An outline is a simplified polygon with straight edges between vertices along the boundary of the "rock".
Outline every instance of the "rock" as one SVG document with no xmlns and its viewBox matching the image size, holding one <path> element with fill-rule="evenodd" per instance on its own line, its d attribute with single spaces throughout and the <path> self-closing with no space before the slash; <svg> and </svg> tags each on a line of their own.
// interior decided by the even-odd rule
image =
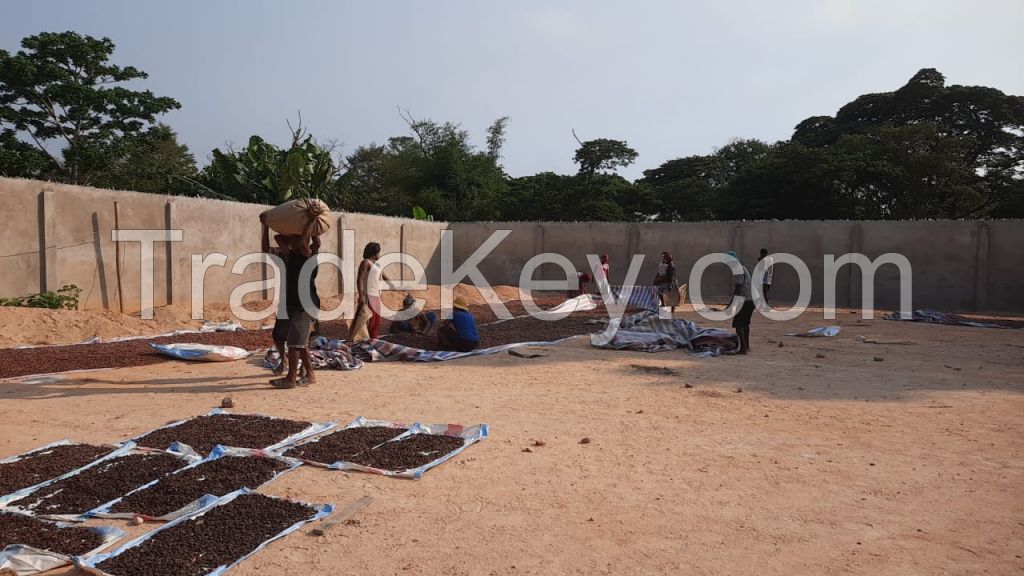
<svg viewBox="0 0 1024 576">
<path fill-rule="evenodd" d="M 579 444 L 587 444 L 591 443 L 591 439 L 588 437 L 583 437 L 579 442 Z"/>
<path fill-rule="evenodd" d="M 781 341 L 778 342 L 778 347 L 780 348 L 784 347 L 784 343 Z"/>
<path fill-rule="evenodd" d="M 884 358 L 880 356 L 876 356 L 872 359 L 876 362 L 880 362 L 884 361 Z"/>
<path fill-rule="evenodd" d="M 694 387 L 693 385 L 689 383 L 685 383 L 683 387 L 689 389 Z"/>
<path fill-rule="evenodd" d="M 641 409 L 636 411 L 636 414 L 642 414 L 645 412 Z"/>
<path fill-rule="evenodd" d="M 816 358 L 822 359 L 820 358 L 825 358 L 825 354 L 818 352 L 820 353 L 816 353 Z"/>
<path fill-rule="evenodd" d="M 532 453 L 533 451 L 528 447 L 526 447 L 522 449 L 522 452 L 528 453 Z"/>
<path fill-rule="evenodd" d="M 742 387 L 737 387 L 735 390 L 736 393 L 742 393 L 743 391 Z"/>
<path fill-rule="evenodd" d="M 535 440 L 533 444 L 533 446 L 537 447 L 541 447 L 546 445 L 546 442 L 542 440 Z"/>
<path fill-rule="evenodd" d="M 136 526 L 141 525 L 144 523 L 144 519 L 140 516 L 134 516 L 131 521 L 131 524 Z"/>
<path fill-rule="evenodd" d="M 234 407 L 234 403 L 232 398 L 229 396 L 222 398 L 221 404 L 221 408 L 230 408 Z"/>
</svg>

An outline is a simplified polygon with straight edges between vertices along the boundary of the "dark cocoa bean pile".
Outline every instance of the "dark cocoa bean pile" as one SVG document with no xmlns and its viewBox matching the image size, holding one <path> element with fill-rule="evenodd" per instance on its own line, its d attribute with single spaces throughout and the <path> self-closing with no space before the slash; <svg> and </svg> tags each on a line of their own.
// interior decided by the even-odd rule
<svg viewBox="0 0 1024 576">
<path fill-rule="evenodd" d="M 65 474 L 83 466 L 114 450 L 112 446 L 102 446 L 83 444 L 70 444 L 56 446 L 27 455 L 14 462 L 0 465 L 0 495 L 9 494 L 21 489 L 29 487 Z"/>
<path fill-rule="evenodd" d="M 148 540 L 98 564 L 98 568 L 114 576 L 202 576 L 221 566 L 230 564 L 252 551 L 261 544 L 297 522 L 311 518 L 317 513 L 311 506 L 272 498 L 258 494 L 241 495 L 227 504 L 213 508 L 204 515 L 160 531 Z"/>
<path fill-rule="evenodd" d="M 81 555 L 98 548 L 103 542 L 103 537 L 93 530 L 83 527 L 59 527 L 56 523 L 41 520 L 24 515 L 0 512 L 0 550 L 9 545 L 18 544 L 65 555 Z"/>
<path fill-rule="evenodd" d="M 457 437 L 444 435 L 414 434 L 403 439 L 386 443 L 351 457 L 348 461 L 354 463 L 375 468 L 392 471 L 403 471 L 425 465 L 461 447 L 464 443 L 463 439 Z"/>
<path fill-rule="evenodd" d="M 324 464 L 329 464 L 346 460 L 354 455 L 378 445 L 406 432 L 406 428 L 396 428 L 381 426 L 369 426 L 344 429 L 319 438 L 316 442 L 308 443 L 291 449 L 285 453 L 286 456 L 308 460 Z"/>
<path fill-rule="evenodd" d="M 216 414 L 196 417 L 177 426 L 155 430 L 136 441 L 139 446 L 161 449 L 167 449 L 174 441 L 188 445 L 201 454 L 207 454 L 217 445 L 259 449 L 267 448 L 309 427 L 311 423 L 254 415 Z"/>
<path fill-rule="evenodd" d="M 272 345 L 271 332 L 264 330 L 200 333 L 119 342 L 26 348 L 0 348 L 0 379 L 36 374 L 53 373 L 76 370 L 125 367 L 153 364 L 172 360 L 153 349 L 149 344 L 192 343 L 235 346 L 249 350 L 265 349 Z"/>
<path fill-rule="evenodd" d="M 128 496 L 113 506 L 111 511 L 117 513 L 134 513 L 157 517 L 176 511 L 206 494 L 222 496 L 244 487 L 255 489 L 272 478 L 277 473 L 289 467 L 287 463 L 275 459 L 263 457 L 225 456 L 175 473 L 165 477 L 152 486 Z"/>
<path fill-rule="evenodd" d="M 151 454 L 130 454 L 109 460 L 69 477 L 34 491 L 26 496 L 11 503 L 20 508 L 33 510 L 37 514 L 82 514 L 180 468 L 187 464 L 183 459 L 167 454 L 155 453 Z"/>
</svg>

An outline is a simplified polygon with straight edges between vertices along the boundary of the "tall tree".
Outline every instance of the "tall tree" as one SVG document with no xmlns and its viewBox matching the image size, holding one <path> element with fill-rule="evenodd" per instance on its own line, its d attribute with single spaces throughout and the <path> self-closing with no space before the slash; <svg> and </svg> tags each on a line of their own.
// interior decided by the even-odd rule
<svg viewBox="0 0 1024 576">
<path fill-rule="evenodd" d="M 958 140 L 958 163 L 981 178 L 975 187 L 979 193 L 972 203 L 961 205 L 959 213 L 943 215 L 947 217 L 966 217 L 984 215 L 992 211 L 997 203 L 1012 193 L 1024 170 L 1024 97 L 1008 95 L 994 88 L 976 86 L 946 85 L 944 76 L 936 69 L 921 69 L 904 86 L 893 92 L 863 95 L 842 107 L 834 117 L 820 116 L 806 119 L 796 127 L 792 140 L 808 146 L 817 147 L 834 145 L 845 135 L 863 134 L 886 128 L 916 125 L 927 123 L 933 125 L 938 137 Z"/>
<path fill-rule="evenodd" d="M 0 128 L 4 134 L 2 142 L 10 142 L 11 136 L 30 141 L 49 161 L 63 180 L 78 184 L 84 174 L 79 159 L 87 154 L 74 149 L 93 149 L 113 146 L 116 139 L 139 134 L 152 124 L 160 114 L 181 107 L 177 101 L 168 97 L 159 97 L 147 90 L 131 90 L 121 83 L 148 78 L 146 73 L 132 66 L 120 67 L 109 62 L 116 45 L 108 38 L 99 39 L 73 32 L 44 33 L 24 38 L 21 43 L 22 49 L 15 54 L 0 50 Z"/>
</svg>

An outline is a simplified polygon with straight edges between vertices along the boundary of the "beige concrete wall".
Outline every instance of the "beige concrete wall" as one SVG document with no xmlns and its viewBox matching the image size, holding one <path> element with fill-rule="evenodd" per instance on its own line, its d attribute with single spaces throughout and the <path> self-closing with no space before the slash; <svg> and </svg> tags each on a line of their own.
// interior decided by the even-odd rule
<svg viewBox="0 0 1024 576">
<path fill-rule="evenodd" d="M 0 199 L 8 214 L 1 234 L 4 248 L 0 249 L 0 297 L 17 296 L 74 283 L 82 289 L 82 308 L 120 309 L 122 300 L 125 312 L 137 312 L 140 307 L 140 246 L 139 242 L 115 243 L 111 238 L 116 218 L 120 229 L 182 229 L 182 242 L 157 243 L 154 248 L 154 306 L 174 303 L 191 306 L 192 255 L 205 257 L 218 252 L 227 256 L 225 266 L 210 267 L 205 276 L 205 302 L 226 302 L 231 292 L 242 283 L 261 280 L 274 273 L 260 263 L 247 266 L 240 275 L 230 272 L 236 260 L 245 254 L 259 252 L 261 227 L 257 217 L 267 206 L 206 199 L 167 196 L 73 186 L 31 180 L 0 178 Z M 440 233 L 447 224 L 361 214 L 331 213 L 332 230 L 322 238 L 322 250 L 342 256 L 340 226 L 354 231 L 354 254 L 357 266 L 364 244 L 374 239 L 382 244 L 384 253 L 404 250 L 422 261 L 434 283 L 438 282 Z M 318 289 L 323 296 L 340 293 L 340 272 L 334 267 L 322 266 L 318 274 Z M 121 290 L 119 294 L 117 267 L 119 249 L 121 265 Z M 396 265 L 386 272 L 396 278 L 402 275 Z"/>
<path fill-rule="evenodd" d="M 889 252 L 904 254 L 913 267 L 912 306 L 958 311 L 1024 311 L 1024 220 L 1000 221 L 864 221 L 772 221 L 668 223 L 451 223 L 456 242 L 456 264 L 470 254 L 495 230 L 508 230 L 512 232 L 480 267 L 487 279 L 494 284 L 517 284 L 523 263 L 538 252 L 558 252 L 568 257 L 579 271 L 587 269 L 586 254 L 608 253 L 612 263 L 612 282 L 623 283 L 631 254 L 646 255 L 638 282 L 649 283 L 655 274 L 661 250 L 672 252 L 682 281 L 686 281 L 695 262 L 705 254 L 733 249 L 752 270 L 760 248 L 793 254 L 806 262 L 812 278 L 812 304 L 822 304 L 824 291 L 824 254 L 862 253 L 872 259 Z M 877 308 L 896 308 L 899 303 L 899 276 L 897 268 L 889 265 L 878 268 L 874 283 Z M 836 277 L 837 305 L 861 305 L 861 275 L 855 266 L 843 266 Z M 771 294 L 773 301 L 792 302 L 798 297 L 798 276 L 791 267 L 778 265 Z M 730 277 L 723 265 L 710 268 L 701 283 L 704 296 L 726 296 L 731 292 Z M 537 277 L 556 278 L 553 268 Z"/>
<path fill-rule="evenodd" d="M 752 268 L 760 247 L 796 255 L 807 264 L 812 276 L 812 303 L 823 302 L 823 255 L 859 252 L 873 259 L 889 251 L 904 254 L 913 265 L 913 306 L 952 310 L 1024 311 L 1024 221 L 923 221 L 919 222 L 775 221 L 675 223 L 438 223 L 360 214 L 332 213 L 332 231 L 323 237 L 323 250 L 343 256 L 341 228 L 354 230 L 352 252 L 357 262 L 367 241 L 380 241 L 384 254 L 402 251 L 424 264 L 430 284 L 440 283 L 440 239 L 447 228 L 454 234 L 454 267 L 458 267 L 494 230 L 510 230 L 510 234 L 479 267 L 491 283 L 517 285 L 523 265 L 535 254 L 553 251 L 567 256 L 579 271 L 587 268 L 586 254 L 610 254 L 613 283 L 623 283 L 631 254 L 646 255 L 638 280 L 648 284 L 655 274 L 659 252 L 673 252 L 682 280 L 686 280 L 695 261 L 705 254 L 733 249 Z M 116 218 L 121 229 L 181 229 L 183 242 L 156 244 L 154 256 L 154 303 L 191 305 L 191 255 L 226 254 L 226 266 L 210 268 L 205 280 L 206 302 L 225 302 L 238 284 L 262 279 L 268 274 L 263 265 L 251 265 L 238 275 L 229 272 L 237 257 L 259 250 L 259 214 L 266 206 L 60 185 L 40 181 L 0 178 L 0 199 L 9 215 L 2 231 L 0 296 L 14 296 L 74 283 L 82 288 L 83 307 L 118 309 L 123 299 L 126 312 L 139 310 L 139 243 L 120 243 L 122 294 L 118 294 L 117 248 L 111 238 Z M 884 266 L 875 275 L 876 305 L 881 308 L 897 307 L 899 281 L 896 267 Z M 838 305 L 859 305 L 862 297 L 859 270 L 847 265 L 837 275 Z M 796 272 L 781 264 L 776 267 L 772 299 L 784 302 L 795 300 L 798 287 Z M 701 287 L 707 296 L 726 296 L 731 289 L 727 270 L 719 265 L 706 273 Z M 324 296 L 340 293 L 340 274 L 327 265 L 318 274 L 318 287 Z M 411 279 L 411 272 L 396 265 L 385 270 L 393 278 Z M 553 265 L 540 269 L 537 278 L 557 279 L 560 273 Z"/>
</svg>

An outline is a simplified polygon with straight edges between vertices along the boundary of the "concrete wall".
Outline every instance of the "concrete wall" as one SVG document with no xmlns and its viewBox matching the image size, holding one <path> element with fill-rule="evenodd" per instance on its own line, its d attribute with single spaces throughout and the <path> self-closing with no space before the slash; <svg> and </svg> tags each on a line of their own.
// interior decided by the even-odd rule
<svg viewBox="0 0 1024 576">
<path fill-rule="evenodd" d="M 81 287 L 81 308 L 105 308 L 135 312 L 140 309 L 140 243 L 134 242 L 113 243 L 110 235 L 116 224 L 121 229 L 182 229 L 182 242 L 157 242 L 154 252 L 154 305 L 191 304 L 192 255 L 207 256 L 218 251 L 228 256 L 223 267 L 210 267 L 205 277 L 205 302 L 226 302 L 232 290 L 241 283 L 261 280 L 272 274 L 263 264 L 251 264 L 240 275 L 230 273 L 235 261 L 245 254 L 259 252 L 261 227 L 257 217 L 267 206 L 213 200 L 107 190 L 20 179 L 0 178 L 0 200 L 6 212 L 0 251 L 0 297 L 17 296 L 72 284 Z M 385 253 L 403 251 L 420 259 L 435 284 L 440 276 L 438 246 L 446 224 L 360 214 L 332 213 L 332 230 L 322 238 L 323 250 L 343 256 L 341 227 L 355 231 L 353 252 L 357 265 L 366 241 L 380 241 Z M 323 266 L 318 274 L 318 290 L 323 296 L 340 293 L 340 274 L 335 267 Z M 404 274 L 394 265 L 385 272 L 396 278 Z M 117 256 L 122 264 L 118 291 Z"/>
<path fill-rule="evenodd" d="M 352 253 L 357 262 L 367 241 L 379 241 L 385 254 L 402 251 L 424 264 L 430 284 L 440 283 L 440 233 L 449 228 L 454 235 L 454 266 L 458 266 L 497 229 L 511 233 L 479 266 L 491 284 L 517 285 L 523 265 L 535 254 L 552 251 L 567 256 L 578 270 L 587 269 L 586 254 L 610 254 L 613 283 L 622 283 L 632 254 L 646 255 L 638 282 L 649 283 L 655 274 L 659 252 L 672 251 L 683 282 L 696 260 L 705 254 L 734 249 L 751 268 L 761 247 L 794 254 L 806 263 L 812 275 L 812 304 L 823 302 L 823 255 L 859 252 L 873 259 L 889 251 L 906 255 L 913 267 L 913 306 L 955 310 L 1024 311 L 1024 221 L 923 221 L 919 222 L 777 221 L 674 223 L 437 223 L 360 214 L 332 213 L 332 231 L 323 237 L 323 250 L 344 256 L 342 229 L 353 230 Z M 261 280 L 268 274 L 263 265 L 251 265 L 239 276 L 229 272 L 237 257 L 260 250 L 258 215 L 266 206 L 79 187 L 28 180 L 0 178 L 0 201 L 6 210 L 0 252 L 0 297 L 21 295 L 74 283 L 82 288 L 82 307 L 120 309 L 130 312 L 139 310 L 140 246 L 137 242 L 115 244 L 110 238 L 116 222 L 121 229 L 181 229 L 183 242 L 156 243 L 154 257 L 155 304 L 191 304 L 192 255 L 226 254 L 226 266 L 210 268 L 205 279 L 206 302 L 224 302 L 239 283 Z M 898 306 L 899 280 L 896 267 L 884 265 L 875 275 L 876 307 L 891 308 Z M 846 266 L 837 274 L 837 303 L 844 306 L 861 304 L 861 277 L 856 267 Z M 777 265 L 771 297 L 776 301 L 791 302 L 797 297 L 797 275 L 789 266 Z M 731 289 L 728 271 L 722 266 L 710 268 L 701 285 L 707 297 L 728 295 Z M 318 275 L 318 288 L 326 296 L 340 293 L 341 277 L 333 267 L 325 266 Z M 390 277 L 411 279 L 410 271 L 394 264 L 385 271 Z M 540 268 L 537 278 L 558 279 L 562 273 L 551 265 Z M 118 291 L 117 256 L 121 255 L 121 287 Z"/>
<path fill-rule="evenodd" d="M 889 252 L 904 254 L 913 267 L 912 304 L 915 308 L 931 307 L 946 310 L 1024 311 L 1024 221 L 864 221 L 779 221 L 660 223 L 456 223 L 449 225 L 455 235 L 455 262 L 461 262 L 495 230 L 511 230 L 511 234 L 496 248 L 480 267 L 487 279 L 494 284 L 518 284 L 521 268 L 528 258 L 540 252 L 555 252 L 567 256 L 579 271 L 588 269 L 586 254 L 610 254 L 613 284 L 623 283 L 633 253 L 646 256 L 637 282 L 649 283 L 655 274 L 661 250 L 673 253 L 682 283 L 686 281 L 695 262 L 706 254 L 734 249 L 752 270 L 760 248 L 794 254 L 806 263 L 812 276 L 812 304 L 822 304 L 824 291 L 824 254 L 862 253 L 872 259 Z M 889 265 L 878 268 L 874 283 L 876 308 L 896 308 L 899 304 L 899 276 L 897 267 Z M 862 305 L 861 275 L 855 266 L 845 266 L 839 270 L 836 281 L 837 304 L 843 306 Z M 797 274 L 790 266 L 776 265 L 772 301 L 795 302 L 798 292 Z M 704 297 L 725 296 L 731 292 L 730 279 L 724 265 L 710 268 L 701 282 Z M 555 279 L 560 272 L 545 266 L 536 278 Z"/>
</svg>

